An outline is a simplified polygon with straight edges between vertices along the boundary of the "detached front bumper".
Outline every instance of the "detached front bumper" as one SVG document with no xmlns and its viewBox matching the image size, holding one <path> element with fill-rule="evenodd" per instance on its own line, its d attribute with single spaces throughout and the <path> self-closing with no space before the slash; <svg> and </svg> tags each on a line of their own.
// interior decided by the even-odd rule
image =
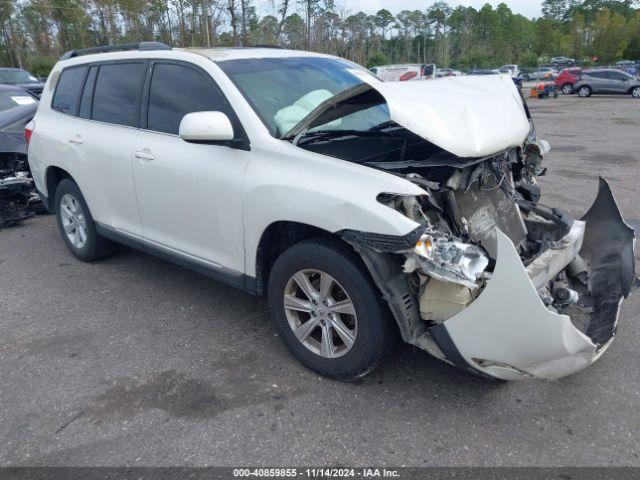
<svg viewBox="0 0 640 480">
<path fill-rule="evenodd" d="M 634 232 L 624 221 L 607 182 L 601 178 L 599 191 L 596 201 L 581 221 L 576 221 L 567 236 L 525 269 L 512 241 L 502 231 L 497 232 L 497 252 L 495 270 L 481 293 L 465 310 L 431 329 L 431 335 L 449 361 L 461 367 L 504 380 L 515 380 L 527 378 L 555 379 L 580 371 L 598 359 L 610 345 L 616 331 L 620 304 L 639 285 L 635 273 Z M 579 301 L 558 313 L 546 307 L 538 291 L 579 256 L 585 260 L 588 279 L 586 286 L 574 278 L 572 286 L 579 294 Z"/>
</svg>

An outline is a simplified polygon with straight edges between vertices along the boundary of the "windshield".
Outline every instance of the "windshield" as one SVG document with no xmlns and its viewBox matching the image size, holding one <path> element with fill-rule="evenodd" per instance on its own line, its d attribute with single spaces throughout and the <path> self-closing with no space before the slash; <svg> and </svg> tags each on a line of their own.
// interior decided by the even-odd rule
<svg viewBox="0 0 640 480">
<path fill-rule="evenodd" d="M 278 138 L 286 133 L 322 103 L 338 93 L 365 82 L 378 82 L 379 80 L 368 71 L 357 65 L 342 59 L 314 57 L 288 58 L 241 59 L 217 62 L 221 69 L 230 77 L 265 124 L 272 135 Z M 346 116 L 315 128 L 314 130 L 366 130 L 389 121 L 389 114 L 386 105 L 378 105 Z"/>
<path fill-rule="evenodd" d="M 37 78 L 27 72 L 23 70 L 17 69 L 9 69 L 7 70 L 0 70 L 0 83 L 8 84 L 29 83 L 33 83 L 38 82 Z"/>
<path fill-rule="evenodd" d="M 0 111 L 4 111 L 13 109 L 19 107 L 32 104 L 36 102 L 35 98 L 25 92 L 26 93 L 22 93 L 13 86 L 11 90 L 15 90 L 17 91 L 4 92 L 0 92 Z"/>
</svg>

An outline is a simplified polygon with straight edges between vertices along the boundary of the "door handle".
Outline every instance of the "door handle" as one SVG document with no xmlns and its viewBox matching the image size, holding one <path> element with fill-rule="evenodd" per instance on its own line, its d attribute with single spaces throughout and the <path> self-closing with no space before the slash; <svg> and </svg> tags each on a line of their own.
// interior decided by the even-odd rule
<svg viewBox="0 0 640 480">
<path fill-rule="evenodd" d="M 83 144 L 83 142 L 82 138 L 78 135 L 75 137 L 70 138 L 67 140 L 71 143 L 78 144 Z"/>
<path fill-rule="evenodd" d="M 146 151 L 136 151 L 134 154 L 135 158 L 137 158 L 143 160 L 151 161 L 154 160 L 154 156 L 150 153 Z"/>
</svg>

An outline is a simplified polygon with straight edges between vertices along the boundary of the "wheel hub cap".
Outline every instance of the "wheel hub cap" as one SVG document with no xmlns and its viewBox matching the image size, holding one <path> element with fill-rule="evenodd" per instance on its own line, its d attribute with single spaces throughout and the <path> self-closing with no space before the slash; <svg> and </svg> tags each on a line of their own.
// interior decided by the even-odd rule
<svg viewBox="0 0 640 480">
<path fill-rule="evenodd" d="M 326 273 L 318 270 L 302 270 L 293 275 L 289 280 L 285 288 L 284 297 L 284 305 L 285 315 L 292 330 L 296 337 L 305 347 L 318 355 L 327 358 L 336 358 L 344 355 L 352 349 L 357 336 L 357 318 L 354 305 L 346 291 L 335 279 Z"/>
<path fill-rule="evenodd" d="M 73 246 L 78 249 L 83 248 L 87 241 L 87 231 L 85 215 L 79 202 L 72 194 L 65 194 L 62 198 L 60 204 L 60 212 L 63 229 L 68 239 Z"/>
</svg>

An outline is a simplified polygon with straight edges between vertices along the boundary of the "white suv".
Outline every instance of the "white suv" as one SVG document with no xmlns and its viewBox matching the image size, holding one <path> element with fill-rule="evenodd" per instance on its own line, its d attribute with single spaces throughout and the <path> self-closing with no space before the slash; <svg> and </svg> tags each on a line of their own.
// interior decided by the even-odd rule
<svg viewBox="0 0 640 480">
<path fill-rule="evenodd" d="M 178 263 L 252 293 L 267 296 L 274 321 L 285 343 L 304 365 L 327 376 L 349 380 L 370 372 L 389 352 L 397 336 L 447 362 L 473 372 L 502 379 L 557 378 L 584 368 L 604 352 L 615 332 L 620 300 L 629 294 L 635 281 L 632 230 L 623 222 L 607 184 L 603 180 L 598 199 L 582 222 L 536 204 L 540 193 L 534 178 L 545 171 L 540 162 L 548 144 L 536 141 L 526 106 L 508 76 L 444 78 L 436 82 L 383 82 L 358 65 L 332 56 L 269 48 L 180 50 L 152 42 L 68 52 L 48 77 L 35 120 L 28 127 L 30 165 L 42 200 L 56 215 L 63 239 L 76 258 L 93 262 L 110 252 L 111 242 L 119 242 Z"/>
</svg>

